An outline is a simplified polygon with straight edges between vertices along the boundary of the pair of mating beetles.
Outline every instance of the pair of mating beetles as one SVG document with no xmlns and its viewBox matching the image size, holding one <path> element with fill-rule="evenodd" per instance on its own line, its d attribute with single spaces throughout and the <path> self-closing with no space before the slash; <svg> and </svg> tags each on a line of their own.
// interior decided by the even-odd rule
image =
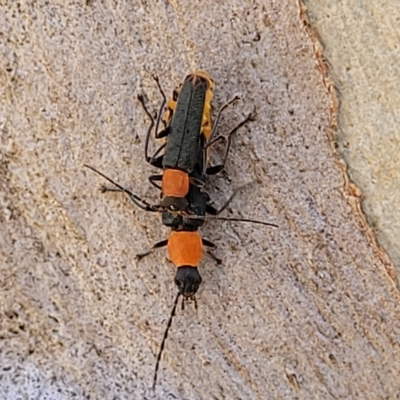
<svg viewBox="0 0 400 400">
<path fill-rule="evenodd" d="M 209 251 L 217 246 L 200 236 L 199 229 L 207 218 L 206 213 L 217 219 L 258 223 L 276 227 L 276 225 L 264 222 L 239 218 L 221 218 L 215 217 L 226 208 L 236 192 L 232 195 L 222 207 L 218 210 L 211 205 L 209 196 L 204 189 L 208 176 L 217 174 L 224 169 L 230 149 L 232 135 L 241 127 L 255 118 L 250 114 L 226 135 L 217 135 L 217 129 L 222 111 L 240 97 L 235 97 L 223 105 L 218 113 L 213 127 L 211 119 L 211 103 L 215 83 L 206 71 L 196 71 L 186 76 L 182 85 L 174 91 L 171 99 L 167 100 L 156 75 L 154 78 L 163 99 L 156 121 L 148 110 L 142 96 L 137 97 L 151 121 L 146 136 L 144 153 L 146 161 L 155 167 L 163 170 L 162 175 L 153 175 L 149 177 L 149 182 L 162 191 L 162 198 L 159 204 L 152 205 L 90 166 L 84 165 L 96 172 L 113 184 L 118 189 L 108 189 L 103 186 L 103 191 L 111 190 L 123 191 L 139 207 L 146 211 L 162 213 L 162 223 L 172 229 L 168 239 L 155 243 L 148 252 L 138 255 L 140 259 L 155 249 L 167 246 L 170 259 L 177 268 L 175 280 L 178 290 L 157 358 L 153 382 L 153 389 L 156 384 L 160 360 L 180 296 L 183 296 L 182 307 L 185 299 L 195 299 L 195 295 L 202 280 L 197 267 L 202 257 L 203 245 L 215 261 L 221 262 Z M 221 165 L 209 166 L 209 151 L 212 144 L 225 140 L 225 149 Z M 165 138 L 165 142 L 150 156 L 148 149 L 153 129 L 156 140 Z M 165 126 L 159 131 L 160 122 Z M 163 118 L 161 112 L 166 108 Z"/>
</svg>

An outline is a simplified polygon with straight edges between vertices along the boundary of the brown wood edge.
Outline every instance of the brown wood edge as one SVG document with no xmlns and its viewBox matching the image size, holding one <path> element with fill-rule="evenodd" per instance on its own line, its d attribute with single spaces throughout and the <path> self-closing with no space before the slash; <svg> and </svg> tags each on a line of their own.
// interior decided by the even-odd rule
<svg viewBox="0 0 400 400">
<path fill-rule="evenodd" d="M 355 183 L 350 181 L 347 171 L 347 164 L 337 151 L 336 142 L 336 132 L 338 124 L 338 113 L 340 105 L 338 94 L 334 82 L 329 75 L 329 63 L 323 53 L 323 46 L 315 29 L 312 27 L 307 14 L 307 7 L 303 0 L 297 0 L 298 2 L 300 23 L 302 28 L 312 42 L 316 63 L 316 69 L 320 72 L 323 84 L 326 90 L 330 100 L 330 123 L 327 131 L 331 144 L 332 150 L 336 157 L 337 163 L 342 173 L 344 181 L 344 193 L 346 200 L 353 208 L 356 212 L 358 222 L 360 227 L 366 234 L 375 254 L 383 264 L 388 274 L 395 284 L 398 284 L 397 272 L 388 254 L 378 244 L 374 232 L 367 222 L 367 218 L 362 208 L 362 201 L 364 197 L 361 191 Z"/>
</svg>

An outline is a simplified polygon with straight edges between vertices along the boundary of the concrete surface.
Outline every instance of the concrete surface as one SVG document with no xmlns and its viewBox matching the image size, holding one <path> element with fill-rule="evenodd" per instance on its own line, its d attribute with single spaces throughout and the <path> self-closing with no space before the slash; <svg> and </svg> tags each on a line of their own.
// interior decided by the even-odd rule
<svg viewBox="0 0 400 400">
<path fill-rule="evenodd" d="M 329 73 L 338 91 L 341 106 L 338 121 L 337 135 L 340 153 L 346 161 L 350 178 L 360 188 L 362 195 L 362 206 L 381 246 L 387 251 L 400 272 L 400 248 L 397 241 L 400 236 L 400 160 L 399 156 L 400 142 L 400 120 L 398 87 L 400 58 L 400 2 L 384 0 L 377 3 L 365 1 L 344 0 L 332 2 L 323 2 L 316 0 L 307 0 L 310 20 L 324 46 L 324 55 L 330 67 Z"/>
<path fill-rule="evenodd" d="M 2 2 L 0 13 L 1 188 L 0 305 L 0 398 L 59 399 L 395 399 L 400 391 L 400 304 L 392 267 L 385 254 L 378 249 L 360 211 L 356 188 L 349 185 L 332 143 L 332 116 L 336 113 L 334 97 L 323 77 L 323 62 L 315 59 L 316 42 L 302 19 L 296 1 L 201 2 L 201 7 L 185 1 L 107 1 L 65 2 L 53 0 L 33 2 Z M 278 230 L 244 224 L 209 222 L 202 234 L 218 244 L 217 254 L 225 263 L 219 267 L 206 258 L 200 267 L 204 282 L 198 296 L 199 312 L 190 307 L 176 316 L 166 347 L 155 394 L 150 390 L 155 358 L 175 294 L 174 271 L 162 251 L 136 263 L 134 255 L 167 235 L 158 218 L 141 212 L 120 194 L 100 194 L 101 178 L 81 167 L 88 162 L 138 193 L 156 201 L 158 194 L 145 179 L 153 171 L 143 160 L 143 142 L 147 121 L 135 97 L 144 92 L 155 109 L 160 99 L 150 73 L 158 73 L 169 94 L 187 72 L 197 68 L 207 69 L 216 81 L 215 107 L 240 92 L 246 100 L 227 111 L 220 130 L 226 130 L 256 106 L 259 119 L 236 136 L 226 174 L 214 179 L 209 191 L 219 205 L 239 184 L 257 179 L 259 183 L 235 198 L 227 214 L 260 218 L 279 224 Z"/>
</svg>

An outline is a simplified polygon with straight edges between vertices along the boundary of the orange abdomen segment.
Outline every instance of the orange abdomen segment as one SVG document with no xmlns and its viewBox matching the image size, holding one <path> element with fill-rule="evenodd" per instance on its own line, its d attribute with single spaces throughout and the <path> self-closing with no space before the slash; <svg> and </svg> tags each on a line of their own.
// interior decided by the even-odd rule
<svg viewBox="0 0 400 400">
<path fill-rule="evenodd" d="M 170 259 L 176 267 L 187 266 L 191 266 L 196 267 L 202 258 L 203 246 L 201 237 L 198 231 L 191 232 L 185 231 L 171 231 L 168 241 L 168 253 Z"/>
<path fill-rule="evenodd" d="M 206 93 L 204 108 L 203 114 L 202 127 L 202 132 L 206 139 L 208 141 L 210 137 L 212 129 L 211 112 L 211 103 L 213 96 L 213 91 L 209 89 Z"/>
<path fill-rule="evenodd" d="M 189 190 L 189 177 L 187 173 L 183 171 L 174 169 L 166 169 L 163 174 L 162 181 L 162 191 L 165 196 L 183 198 L 188 194 Z"/>
<path fill-rule="evenodd" d="M 176 107 L 176 100 L 172 99 L 169 99 L 167 103 L 165 112 L 164 114 L 163 119 L 166 123 L 168 127 L 169 126 L 174 112 Z"/>
</svg>

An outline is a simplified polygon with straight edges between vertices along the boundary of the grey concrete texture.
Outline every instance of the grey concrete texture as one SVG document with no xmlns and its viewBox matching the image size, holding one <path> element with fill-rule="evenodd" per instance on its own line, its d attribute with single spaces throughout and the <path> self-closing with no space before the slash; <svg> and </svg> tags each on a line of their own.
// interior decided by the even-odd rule
<svg viewBox="0 0 400 400">
<path fill-rule="evenodd" d="M 187 1 L 107 1 L 65 2 L 55 0 L 31 2 L 0 2 L 0 99 L 1 103 L 0 180 L 1 228 L 0 257 L 0 398 L 11 399 L 356 399 L 396 398 L 400 390 L 400 298 L 387 257 L 377 246 L 360 210 L 356 189 L 350 185 L 333 143 L 332 122 L 336 112 L 335 98 L 317 55 L 318 46 L 295 1 L 202 1 L 200 6 Z M 138 262 L 134 255 L 169 235 L 157 216 L 144 213 L 119 193 L 100 194 L 99 187 L 105 181 L 82 166 L 88 162 L 138 194 L 156 202 L 160 194 L 148 183 L 147 176 L 155 172 L 143 159 L 143 142 L 148 121 L 136 97 L 144 93 L 155 110 L 161 99 L 151 75 L 157 73 L 165 90 L 170 94 L 188 72 L 201 68 L 209 71 L 216 83 L 214 109 L 237 93 L 244 99 L 226 111 L 219 132 L 227 131 L 256 107 L 258 119 L 235 136 L 226 173 L 212 179 L 208 188 L 214 203 L 221 204 L 241 183 L 254 182 L 234 199 L 225 215 L 264 219 L 279 225 L 278 229 L 228 222 L 208 221 L 201 234 L 218 245 L 217 255 L 224 260 L 219 267 L 206 257 L 199 267 L 204 281 L 197 297 L 199 311 L 190 306 L 176 314 L 166 347 L 155 393 L 151 389 L 155 359 L 176 292 L 173 282 L 175 272 L 163 249 Z M 216 148 L 211 160 L 218 160 L 221 154 Z"/>
<path fill-rule="evenodd" d="M 399 156 L 400 142 L 400 119 L 398 89 L 400 57 L 399 41 L 400 37 L 400 2 L 385 0 L 378 3 L 349 0 L 329 2 L 323 2 L 316 0 L 307 0 L 310 21 L 324 45 L 324 56 L 331 67 L 329 73 L 334 82 L 339 95 L 340 105 L 337 134 L 339 151 L 347 163 L 349 178 L 356 183 L 362 194 L 362 206 L 381 246 L 387 251 L 400 272 L 400 248 L 397 241 L 400 236 L 400 160 Z"/>
</svg>

